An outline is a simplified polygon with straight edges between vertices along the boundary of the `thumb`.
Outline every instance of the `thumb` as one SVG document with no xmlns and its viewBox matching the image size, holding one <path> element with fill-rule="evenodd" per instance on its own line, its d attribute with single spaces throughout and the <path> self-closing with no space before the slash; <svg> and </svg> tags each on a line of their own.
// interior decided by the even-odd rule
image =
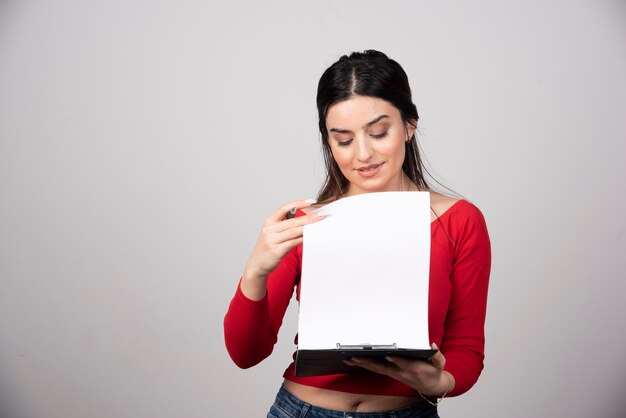
<svg viewBox="0 0 626 418">
<path fill-rule="evenodd" d="M 440 351 L 435 343 L 432 343 L 431 347 L 437 351 L 430 359 L 431 364 L 438 369 L 443 370 L 444 367 L 446 362 L 445 356 Z"/>
</svg>

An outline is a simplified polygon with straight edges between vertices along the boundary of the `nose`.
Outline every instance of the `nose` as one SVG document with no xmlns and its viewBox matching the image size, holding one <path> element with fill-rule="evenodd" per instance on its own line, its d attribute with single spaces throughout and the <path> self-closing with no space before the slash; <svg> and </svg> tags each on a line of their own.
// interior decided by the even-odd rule
<svg viewBox="0 0 626 418">
<path fill-rule="evenodd" d="M 357 159 L 362 162 L 366 162 L 370 160 L 373 154 L 373 150 L 372 146 L 370 142 L 367 138 L 361 138 L 357 141 Z"/>
</svg>

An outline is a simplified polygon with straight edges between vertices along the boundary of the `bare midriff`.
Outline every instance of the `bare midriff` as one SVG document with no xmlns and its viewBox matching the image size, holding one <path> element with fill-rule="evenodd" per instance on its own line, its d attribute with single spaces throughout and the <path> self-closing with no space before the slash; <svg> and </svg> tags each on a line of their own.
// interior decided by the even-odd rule
<svg viewBox="0 0 626 418">
<path fill-rule="evenodd" d="M 382 412 L 406 407 L 419 403 L 420 399 L 415 397 L 399 396 L 389 396 L 347 393 L 309 386 L 304 385 L 287 380 L 284 380 L 284 386 L 288 391 L 301 400 L 314 406 L 335 411 L 352 412 Z"/>
</svg>

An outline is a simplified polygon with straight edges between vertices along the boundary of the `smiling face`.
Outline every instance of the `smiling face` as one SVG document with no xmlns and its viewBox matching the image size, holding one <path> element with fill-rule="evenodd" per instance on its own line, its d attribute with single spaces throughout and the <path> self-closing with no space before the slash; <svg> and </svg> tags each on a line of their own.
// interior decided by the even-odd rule
<svg viewBox="0 0 626 418">
<path fill-rule="evenodd" d="M 413 135 L 415 128 L 409 124 L 403 122 L 399 111 L 391 103 L 378 98 L 362 96 L 354 96 L 349 99 L 332 105 L 328 110 L 326 118 L 329 145 L 334 158 L 341 171 L 350 183 L 348 188 L 347 195 L 371 192 L 410 190 L 417 190 L 416 186 L 409 179 L 402 170 L 405 154 L 405 143 Z"/>
</svg>

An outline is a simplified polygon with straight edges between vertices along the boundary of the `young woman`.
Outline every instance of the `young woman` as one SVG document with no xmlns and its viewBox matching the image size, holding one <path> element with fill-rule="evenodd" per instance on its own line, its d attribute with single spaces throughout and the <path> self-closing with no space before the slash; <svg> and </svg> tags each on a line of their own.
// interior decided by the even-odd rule
<svg viewBox="0 0 626 418">
<path fill-rule="evenodd" d="M 387 363 L 375 362 L 362 358 L 352 358 L 350 364 L 368 370 L 362 373 L 306 377 L 295 377 L 293 362 L 284 373 L 284 383 L 267 417 L 437 417 L 437 398 L 461 395 L 475 383 L 483 367 L 484 351 L 484 326 L 490 265 L 490 243 L 484 219 L 479 210 L 469 202 L 455 199 L 433 191 L 426 182 L 415 136 L 418 114 L 412 99 L 407 75 L 398 63 L 377 50 L 343 56 L 323 73 L 318 85 L 317 105 L 327 176 L 318 196 L 317 206 L 345 197 L 362 193 L 390 191 L 429 191 L 431 199 L 431 254 L 429 296 L 429 339 L 439 351 L 428 361 L 389 357 Z M 226 346 L 233 361 L 242 369 L 253 366 L 271 354 L 286 309 L 295 289 L 298 298 L 304 224 L 322 221 L 322 217 L 309 212 L 314 201 L 302 200 L 281 205 L 265 222 L 257 243 L 248 261 L 224 321 Z M 296 217 L 288 219 L 287 213 L 297 208 Z"/>
</svg>

